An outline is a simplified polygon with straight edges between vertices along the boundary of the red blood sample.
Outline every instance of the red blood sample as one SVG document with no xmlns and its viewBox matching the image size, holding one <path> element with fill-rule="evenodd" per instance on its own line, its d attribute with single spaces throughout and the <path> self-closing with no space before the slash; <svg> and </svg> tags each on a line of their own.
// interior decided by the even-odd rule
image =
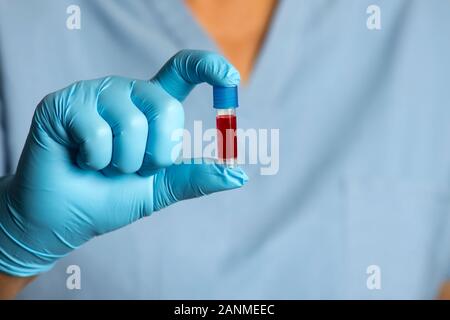
<svg viewBox="0 0 450 320">
<path fill-rule="evenodd" d="M 233 160 L 237 158 L 237 139 L 236 130 L 237 126 L 236 115 L 218 115 L 216 118 L 217 138 L 218 146 L 218 156 L 219 160 L 224 160 L 228 162 L 227 160 Z"/>
</svg>

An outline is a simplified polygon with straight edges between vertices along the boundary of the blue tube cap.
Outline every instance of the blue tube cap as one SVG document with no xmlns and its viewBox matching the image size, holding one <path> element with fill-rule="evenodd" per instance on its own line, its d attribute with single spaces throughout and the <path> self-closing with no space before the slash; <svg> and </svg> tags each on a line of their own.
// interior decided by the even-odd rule
<svg viewBox="0 0 450 320">
<path fill-rule="evenodd" d="M 223 87 L 225 86 L 213 86 L 213 107 L 217 109 L 223 109 L 238 108 L 238 86 Z"/>
</svg>

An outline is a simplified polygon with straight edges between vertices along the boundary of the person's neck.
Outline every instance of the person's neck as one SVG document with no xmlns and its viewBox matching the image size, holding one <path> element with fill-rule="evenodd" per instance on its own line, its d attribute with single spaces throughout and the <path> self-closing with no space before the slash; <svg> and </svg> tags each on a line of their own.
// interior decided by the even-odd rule
<svg viewBox="0 0 450 320">
<path fill-rule="evenodd" d="M 185 0 L 187 5 L 200 24 L 217 44 L 224 54 L 230 61 L 241 73 L 241 77 L 244 82 L 248 80 L 254 64 L 269 26 L 272 15 L 278 0 L 228 0 L 224 1 L 202 0 Z"/>
</svg>

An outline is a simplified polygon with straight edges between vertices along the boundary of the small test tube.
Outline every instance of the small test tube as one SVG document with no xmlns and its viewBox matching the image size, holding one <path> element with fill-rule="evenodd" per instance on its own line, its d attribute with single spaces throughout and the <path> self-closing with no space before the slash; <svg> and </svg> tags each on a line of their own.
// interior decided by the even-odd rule
<svg viewBox="0 0 450 320">
<path fill-rule="evenodd" d="M 237 166 L 237 136 L 236 132 L 237 126 L 236 109 L 238 106 L 238 86 L 227 87 L 213 86 L 213 96 L 214 104 L 213 106 L 216 110 L 217 147 L 218 158 L 219 162 L 231 167 Z"/>
</svg>

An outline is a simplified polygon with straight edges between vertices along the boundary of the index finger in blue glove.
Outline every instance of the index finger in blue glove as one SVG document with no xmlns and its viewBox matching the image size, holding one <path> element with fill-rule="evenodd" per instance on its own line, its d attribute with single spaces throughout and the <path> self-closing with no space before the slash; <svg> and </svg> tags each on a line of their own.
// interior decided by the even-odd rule
<svg viewBox="0 0 450 320">
<path fill-rule="evenodd" d="M 223 56 L 212 52 L 197 50 L 182 50 L 172 57 L 160 70 L 151 81 L 158 84 L 168 93 L 179 101 L 183 101 L 193 88 L 199 83 L 206 82 L 211 85 L 224 86 L 231 86 L 238 85 L 240 81 L 240 75 L 233 65 L 228 62 Z"/>
</svg>

